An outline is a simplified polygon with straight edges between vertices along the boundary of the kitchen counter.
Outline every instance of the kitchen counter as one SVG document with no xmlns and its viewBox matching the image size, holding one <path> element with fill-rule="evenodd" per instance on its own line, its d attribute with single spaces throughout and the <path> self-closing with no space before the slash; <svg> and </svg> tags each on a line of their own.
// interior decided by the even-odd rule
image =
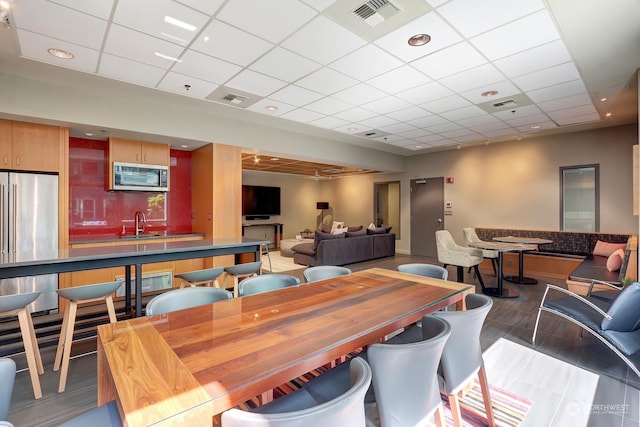
<svg viewBox="0 0 640 427">
<path fill-rule="evenodd" d="M 98 235 L 80 236 L 76 236 L 70 237 L 69 245 L 80 244 L 119 242 L 128 241 L 134 243 L 134 242 L 161 239 L 181 238 L 200 237 L 204 237 L 204 233 L 175 233 L 175 234 L 163 232 L 156 233 L 152 232 L 148 233 L 144 233 L 137 236 L 133 234 L 128 234 L 124 236 L 114 235 L 96 236 Z"/>
</svg>

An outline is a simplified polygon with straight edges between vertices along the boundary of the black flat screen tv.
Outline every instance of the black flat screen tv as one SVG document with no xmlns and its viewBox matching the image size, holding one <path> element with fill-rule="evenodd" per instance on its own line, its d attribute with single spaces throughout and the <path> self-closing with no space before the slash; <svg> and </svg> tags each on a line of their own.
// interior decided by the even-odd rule
<svg viewBox="0 0 640 427">
<path fill-rule="evenodd" d="M 259 186 L 247 185 L 242 185 L 242 215 L 280 215 L 280 187 Z"/>
</svg>

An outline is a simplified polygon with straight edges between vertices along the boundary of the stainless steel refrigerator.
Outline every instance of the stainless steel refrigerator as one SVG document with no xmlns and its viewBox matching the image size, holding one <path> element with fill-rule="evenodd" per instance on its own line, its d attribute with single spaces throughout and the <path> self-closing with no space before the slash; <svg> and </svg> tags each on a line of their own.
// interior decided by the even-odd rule
<svg viewBox="0 0 640 427">
<path fill-rule="evenodd" d="M 0 255 L 3 260 L 19 260 L 22 254 L 58 250 L 58 175 L 10 172 L 0 172 Z M 58 308 L 57 288 L 58 278 L 57 274 L 51 274 L 0 280 L 0 295 L 40 291 L 42 295 L 29 306 L 32 312 L 53 310 Z"/>
</svg>

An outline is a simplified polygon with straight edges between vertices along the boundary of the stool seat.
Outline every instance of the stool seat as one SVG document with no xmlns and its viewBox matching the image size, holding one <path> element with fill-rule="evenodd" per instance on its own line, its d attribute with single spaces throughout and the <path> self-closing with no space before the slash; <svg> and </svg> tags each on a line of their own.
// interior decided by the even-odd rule
<svg viewBox="0 0 640 427">
<path fill-rule="evenodd" d="M 224 271 L 224 267 L 217 267 L 208 269 L 198 270 L 176 274 L 175 277 L 179 278 L 189 283 L 193 287 L 200 284 L 207 284 L 212 283 L 216 288 L 220 287 L 217 279 Z M 180 287 L 183 288 L 183 282 Z"/>
<path fill-rule="evenodd" d="M 234 286 L 233 285 L 234 291 L 234 297 L 238 297 L 238 288 L 239 280 L 243 278 L 249 277 L 261 274 L 262 264 L 261 260 L 255 262 L 243 263 L 225 267 L 224 269 L 225 273 L 233 278 Z"/>
<path fill-rule="evenodd" d="M 16 294 L 0 296 L 0 317 L 4 317 L 17 315 L 21 332 L 26 358 L 35 398 L 38 399 L 42 397 L 41 387 L 38 375 L 44 373 L 40 352 L 31 317 L 28 306 L 40 296 L 40 291 Z"/>
<path fill-rule="evenodd" d="M 65 390 L 72 343 L 78 304 L 91 302 L 104 301 L 107 307 L 110 322 L 114 324 L 117 320 L 113 303 L 112 294 L 121 286 L 121 282 L 110 282 L 58 289 L 58 295 L 62 298 L 68 299 L 70 302 L 69 306 L 64 313 L 62 326 L 54 363 L 53 371 L 61 370 L 58 392 L 62 392 Z"/>
</svg>

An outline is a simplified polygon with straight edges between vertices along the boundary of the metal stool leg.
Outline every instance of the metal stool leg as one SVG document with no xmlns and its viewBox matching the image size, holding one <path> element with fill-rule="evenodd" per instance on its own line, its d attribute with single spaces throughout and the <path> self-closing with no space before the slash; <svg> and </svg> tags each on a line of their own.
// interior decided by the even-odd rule
<svg viewBox="0 0 640 427">
<path fill-rule="evenodd" d="M 260 246 L 260 250 L 261 256 L 264 255 L 266 255 L 268 259 L 269 263 L 269 271 L 273 273 L 272 269 L 271 258 L 270 259 L 269 249 L 267 244 L 261 244 Z"/>
</svg>

